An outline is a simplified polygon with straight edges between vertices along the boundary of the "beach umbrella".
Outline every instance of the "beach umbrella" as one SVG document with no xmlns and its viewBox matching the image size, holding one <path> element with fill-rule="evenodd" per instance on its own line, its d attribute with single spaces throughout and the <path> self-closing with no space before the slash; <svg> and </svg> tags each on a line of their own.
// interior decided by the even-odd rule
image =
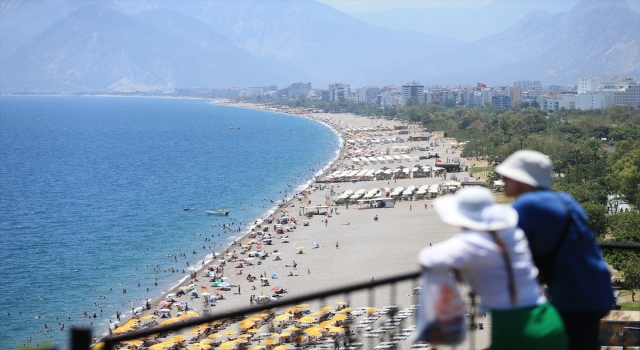
<svg viewBox="0 0 640 350">
<path fill-rule="evenodd" d="M 161 350 L 170 345 L 166 344 L 163 342 L 164 343 L 160 343 L 150 346 L 149 349 L 152 350 Z"/>
<path fill-rule="evenodd" d="M 315 318 L 307 316 L 306 317 L 302 317 L 302 318 L 298 320 L 299 322 L 310 323 L 316 322 Z"/>
<path fill-rule="evenodd" d="M 326 328 L 332 326 L 335 321 L 333 320 L 326 320 L 328 321 L 324 321 L 319 324 L 319 326 Z"/>
<path fill-rule="evenodd" d="M 101 342 L 97 343 L 92 347 L 91 346 L 91 350 L 102 350 L 104 347 L 104 342 Z"/>
<path fill-rule="evenodd" d="M 223 332 L 224 334 L 229 335 L 235 334 L 238 332 L 235 330 L 227 330 Z"/>
<path fill-rule="evenodd" d="M 286 337 L 291 335 L 291 332 L 284 332 L 280 333 L 280 336 Z"/>
<path fill-rule="evenodd" d="M 256 333 L 260 332 L 260 329 L 256 328 L 252 328 L 252 329 L 247 330 L 247 332 L 252 333 Z"/>
<path fill-rule="evenodd" d="M 336 303 L 336 304 L 341 305 L 347 304 L 347 302 L 343 301 L 339 301 L 337 302 Z"/>
<path fill-rule="evenodd" d="M 331 318 L 333 319 L 331 320 L 336 321 L 341 321 L 346 319 L 346 315 L 342 314 L 337 314 Z"/>
<path fill-rule="evenodd" d="M 376 307 L 369 307 L 365 309 L 365 312 L 370 313 L 376 312 L 379 309 Z"/>
<path fill-rule="evenodd" d="M 248 329 L 253 328 L 254 324 L 253 322 L 246 322 L 248 323 L 244 323 L 240 325 L 240 328 L 243 329 Z"/>
<path fill-rule="evenodd" d="M 207 338 L 200 340 L 199 343 L 202 344 L 210 344 L 214 342 L 214 340 L 212 339 L 205 339 Z"/>
<path fill-rule="evenodd" d="M 187 315 L 194 317 L 199 317 L 199 314 L 193 311 L 189 311 L 188 310 Z"/>
<path fill-rule="evenodd" d="M 300 250 L 301 250 L 305 248 L 306 247 L 304 247 L 300 246 L 302 247 L 298 247 L 295 249 Z"/>
<path fill-rule="evenodd" d="M 268 337 L 273 338 L 279 338 L 281 335 L 279 333 L 275 333 L 273 334 L 272 334 Z"/>
<path fill-rule="evenodd" d="M 276 253 L 272 253 L 272 255 L 281 255 L 281 253 L 279 252 L 274 252 Z"/>
<path fill-rule="evenodd" d="M 262 343 L 269 345 L 272 345 L 278 343 L 275 340 L 271 339 L 265 339 L 261 341 L 263 342 Z"/>
<path fill-rule="evenodd" d="M 322 336 L 322 333 L 317 330 L 318 329 L 312 328 L 308 328 L 303 331 L 309 335 L 314 336 Z"/>
<path fill-rule="evenodd" d="M 257 317 L 259 318 L 266 317 L 270 316 L 267 314 L 261 313 L 259 314 L 255 314 L 250 317 Z"/>
<path fill-rule="evenodd" d="M 286 328 L 286 330 L 291 331 L 295 331 L 299 330 L 299 328 L 294 326 L 288 326 L 290 327 Z"/>
<path fill-rule="evenodd" d="M 347 308 L 343 309 L 337 312 L 344 313 L 350 312 L 354 309 L 352 308 Z"/>
<path fill-rule="evenodd" d="M 306 303 L 302 304 L 301 304 L 294 306 L 296 307 L 305 308 L 303 307 L 307 307 L 310 305 Z"/>
<path fill-rule="evenodd" d="M 333 332 L 340 333 L 344 331 L 344 329 L 345 328 L 332 326 L 327 328 L 330 332 Z"/>
<path fill-rule="evenodd" d="M 275 346 L 274 350 L 286 350 L 290 348 L 290 346 L 288 345 L 281 345 L 276 347 Z"/>
<path fill-rule="evenodd" d="M 248 349 L 251 350 L 257 350 L 264 349 L 264 346 L 263 346 L 258 345 L 254 346 Z"/>
<path fill-rule="evenodd" d="M 274 320 L 277 321 L 283 321 L 288 319 L 294 315 L 290 314 L 285 313 L 285 314 L 280 315 L 275 317 Z"/>
<path fill-rule="evenodd" d="M 238 338 L 242 338 L 244 339 L 252 337 L 252 335 L 250 334 L 243 334 L 239 336 L 238 337 Z"/>
<path fill-rule="evenodd" d="M 323 307 L 323 308 L 319 310 L 325 312 L 330 311 L 334 309 L 334 307 L 330 306 L 325 306 L 327 307 Z"/>
<path fill-rule="evenodd" d="M 248 343 L 249 341 L 245 339 L 240 338 L 238 339 L 237 339 L 233 342 L 238 343 Z"/>
<path fill-rule="evenodd" d="M 223 336 L 222 335 L 218 333 L 213 333 L 215 334 L 210 334 L 208 337 L 208 338 L 213 339 L 219 338 Z"/>
</svg>

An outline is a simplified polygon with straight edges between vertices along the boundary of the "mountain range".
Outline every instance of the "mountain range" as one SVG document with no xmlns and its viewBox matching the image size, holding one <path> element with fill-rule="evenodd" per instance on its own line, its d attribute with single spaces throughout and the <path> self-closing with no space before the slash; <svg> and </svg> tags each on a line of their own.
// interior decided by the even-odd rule
<svg viewBox="0 0 640 350">
<path fill-rule="evenodd" d="M 399 84 L 416 79 L 426 85 L 485 82 L 495 85 L 511 83 L 516 80 L 535 79 L 545 83 L 576 84 L 578 77 L 612 74 L 640 75 L 640 15 L 623 0 L 582 0 L 567 12 L 530 11 L 515 23 L 498 33 L 467 43 L 447 37 L 431 35 L 409 29 L 388 29 L 368 23 L 316 1 L 200 0 L 183 1 L 169 0 L 49 0 L 45 1 L 1 0 L 0 5 L 0 86 L 2 92 L 21 91 L 91 91 L 168 89 L 178 87 L 212 87 L 277 85 L 285 86 L 298 81 L 312 81 L 314 88 L 337 82 L 349 83 L 353 86 Z"/>
</svg>

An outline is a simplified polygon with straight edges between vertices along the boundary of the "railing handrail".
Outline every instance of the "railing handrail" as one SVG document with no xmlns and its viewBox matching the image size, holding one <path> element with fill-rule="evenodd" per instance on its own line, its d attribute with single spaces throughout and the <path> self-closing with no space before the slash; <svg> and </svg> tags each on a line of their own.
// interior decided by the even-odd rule
<svg viewBox="0 0 640 350">
<path fill-rule="evenodd" d="M 111 350 L 115 344 L 124 341 L 131 340 L 155 334 L 183 329 L 202 324 L 217 321 L 223 319 L 237 317 L 270 309 L 286 306 L 298 304 L 302 302 L 314 299 L 321 299 L 339 294 L 344 294 L 360 290 L 373 288 L 377 286 L 395 283 L 419 278 L 420 271 L 413 272 L 366 282 L 357 283 L 294 297 L 288 298 L 284 301 L 278 301 L 263 305 L 241 308 L 237 310 L 208 316 L 203 316 L 178 323 L 136 331 L 128 334 L 107 337 L 103 339 L 106 350 Z"/>
<path fill-rule="evenodd" d="M 362 282 L 302 295 L 289 298 L 283 301 L 278 301 L 262 305 L 241 308 L 236 310 L 208 316 L 203 316 L 178 323 L 141 330 L 136 331 L 126 334 L 114 336 L 108 336 L 103 339 L 105 350 L 112 350 L 115 344 L 124 341 L 136 339 L 159 333 L 174 331 L 224 319 L 243 316 L 251 313 L 255 313 L 274 308 L 292 305 L 315 299 L 321 299 L 340 294 L 346 294 L 351 292 L 404 281 L 416 279 L 420 277 L 420 271 L 409 272 L 391 277 L 382 278 L 368 282 Z M 640 244 L 620 242 L 598 242 L 599 248 L 608 248 L 628 250 L 640 250 Z M 85 349 L 89 348 L 88 344 Z"/>
</svg>

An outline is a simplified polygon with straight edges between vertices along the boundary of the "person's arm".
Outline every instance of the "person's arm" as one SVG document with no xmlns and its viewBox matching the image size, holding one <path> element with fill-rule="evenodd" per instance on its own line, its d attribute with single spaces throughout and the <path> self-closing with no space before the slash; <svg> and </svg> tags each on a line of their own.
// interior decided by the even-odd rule
<svg viewBox="0 0 640 350">
<path fill-rule="evenodd" d="M 418 258 L 419 262 L 423 268 L 435 270 L 458 269 L 463 269 L 478 261 L 474 257 L 475 255 L 471 249 L 469 244 L 462 237 L 456 236 L 446 241 L 433 245 L 432 247 L 423 249 L 420 253 Z"/>
</svg>

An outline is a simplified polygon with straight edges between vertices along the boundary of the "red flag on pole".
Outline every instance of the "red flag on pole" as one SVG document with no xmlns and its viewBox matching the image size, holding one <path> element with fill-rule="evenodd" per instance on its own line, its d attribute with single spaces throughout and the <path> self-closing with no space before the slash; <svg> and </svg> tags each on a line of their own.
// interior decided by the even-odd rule
<svg viewBox="0 0 640 350">
<path fill-rule="evenodd" d="M 477 85 L 478 87 L 482 88 L 486 88 L 487 86 L 486 84 L 478 82 Z"/>
</svg>

